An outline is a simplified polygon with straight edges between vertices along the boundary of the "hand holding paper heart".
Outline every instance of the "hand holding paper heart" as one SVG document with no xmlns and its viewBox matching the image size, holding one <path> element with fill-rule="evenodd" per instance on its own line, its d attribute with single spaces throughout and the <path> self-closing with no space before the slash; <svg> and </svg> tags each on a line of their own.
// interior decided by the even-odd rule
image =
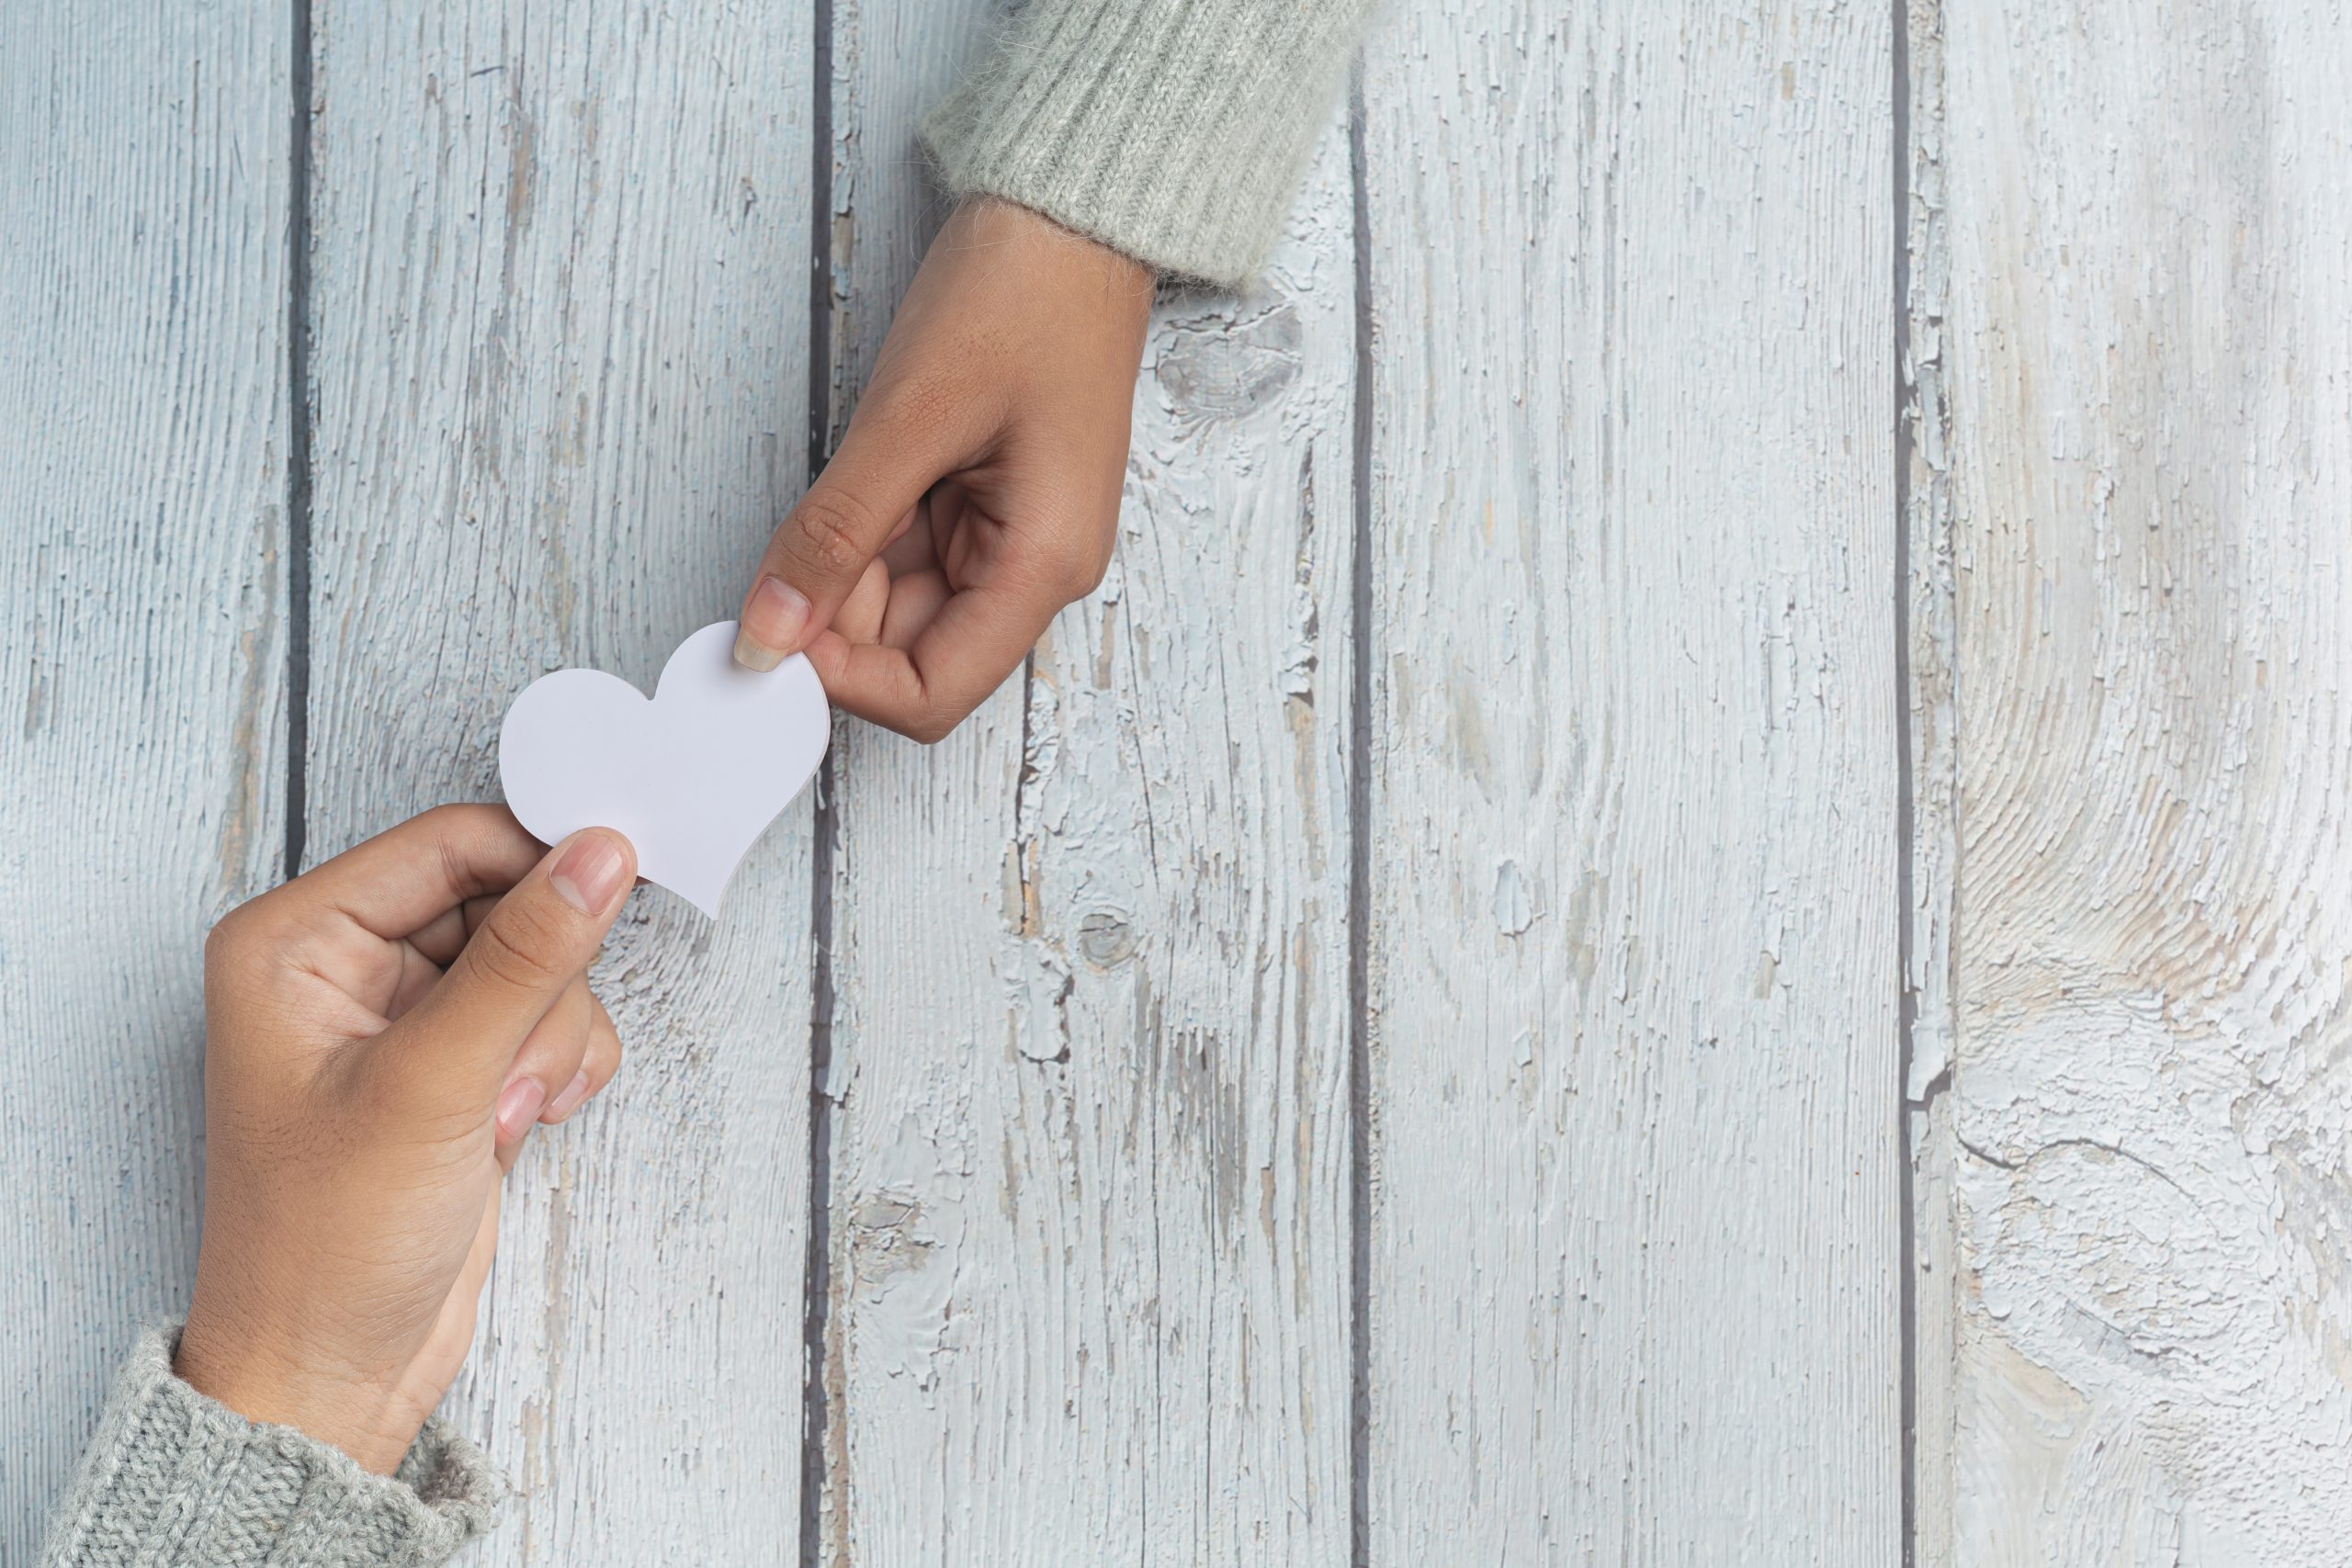
<svg viewBox="0 0 2352 1568">
<path fill-rule="evenodd" d="M 560 1122 L 604 1088 L 620 1066 L 621 1043 L 586 974 L 633 881 L 629 846 L 608 831 L 586 830 L 547 851 L 497 807 L 451 805 L 405 822 L 229 913 L 205 942 L 205 1201 L 196 1282 L 175 1366 L 187 1384 L 253 1420 L 295 1427 L 382 1474 L 393 1472 L 465 1359 L 496 1242 L 501 1181 L 534 1125 Z"/>
<path fill-rule="evenodd" d="M 1061 607 L 1092 591 L 1111 560 L 1128 446 L 1132 397 L 1154 289 L 1148 268 L 1021 208 L 982 199 L 961 207 L 935 240 L 901 306 L 838 451 L 771 543 L 743 606 L 737 660 L 758 670 L 805 649 L 832 700 L 848 712 L 927 742 L 944 737 L 1016 669 Z"/>
<path fill-rule="evenodd" d="M 677 893 L 714 918 L 733 872 L 753 842 L 813 775 L 830 739 L 830 712 L 824 690 L 806 659 L 796 658 L 767 672 L 748 671 L 729 658 L 737 623 L 722 621 L 694 633 L 673 653 L 650 700 L 619 677 L 591 670 L 560 670 L 537 680 L 514 702 L 501 730 L 499 768 L 509 807 L 532 835 L 550 843 L 586 826 L 612 827 L 636 845 L 639 875 Z"/>
</svg>

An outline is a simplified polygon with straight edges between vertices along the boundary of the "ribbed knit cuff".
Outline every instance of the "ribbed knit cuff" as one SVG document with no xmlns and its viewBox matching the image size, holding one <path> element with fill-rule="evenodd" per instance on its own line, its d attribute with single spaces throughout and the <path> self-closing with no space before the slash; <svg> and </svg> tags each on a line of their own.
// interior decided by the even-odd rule
<svg viewBox="0 0 2352 1568">
<path fill-rule="evenodd" d="M 1371 0 L 1030 0 L 1011 19 L 989 59 L 927 121 L 922 137 L 950 193 L 992 195 L 1029 208 L 1165 272 L 1232 288 L 1254 274 L 1279 233 L 1314 139 L 1323 128 Z"/>
<path fill-rule="evenodd" d="M 121 1371 L 42 1555 L 46 1568 L 402 1568 L 435 1566 L 488 1529 L 504 1488 L 480 1452 L 436 1418 L 428 1423 L 392 1478 L 368 1473 L 346 1454 L 288 1427 L 252 1423 L 178 1380 L 171 1369 L 177 1325 L 142 1332 Z"/>
</svg>

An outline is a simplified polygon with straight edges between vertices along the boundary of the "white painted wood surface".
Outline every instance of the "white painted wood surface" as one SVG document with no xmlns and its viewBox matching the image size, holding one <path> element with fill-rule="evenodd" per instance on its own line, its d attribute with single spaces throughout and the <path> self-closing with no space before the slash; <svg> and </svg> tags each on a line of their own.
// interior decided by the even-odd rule
<svg viewBox="0 0 2352 1568">
<path fill-rule="evenodd" d="M 1957 1311 L 1950 1081 L 1952 1031 L 1952 918 L 1958 854 L 1951 436 L 1944 344 L 1949 259 L 1944 178 L 1943 49 L 1941 0 L 1908 0 L 1896 64 L 1901 109 L 1896 125 L 1905 248 L 1898 259 L 1901 406 L 1895 460 L 1902 498 L 1904 623 L 1900 628 L 1907 787 L 1898 888 L 1905 963 L 1898 1055 L 1904 1077 L 1908 1235 L 1901 1304 L 1905 1342 L 1906 1522 L 1917 1568 L 1949 1568 L 1954 1484 L 1951 1352 Z"/>
<path fill-rule="evenodd" d="M 2348 914 L 2346 540 L 2352 223 L 2341 199 L 2352 120 L 2340 89 L 2352 48 L 2340 9 L 2283 1 L 2256 6 L 2006 5 L 1950 8 L 1941 28 L 1941 95 L 1914 118 L 1939 142 L 1942 248 L 1923 254 L 1924 307 L 1939 314 L 1951 528 L 1958 829 L 1951 1089 L 1960 1308 L 1951 1346 L 1951 1517 L 1935 1559 L 1970 1564 L 2336 1564 L 2352 1535 L 2352 1293 L 2346 1289 Z"/>
<path fill-rule="evenodd" d="M 194 1274 L 200 1155 L 200 937 L 214 915 L 277 879 L 285 763 L 285 288 L 288 33 L 281 6 L 256 1 L 163 10 L 134 28 L 81 7 L 0 6 L 0 656 L 8 698 L 0 715 L 0 1562 L 31 1562 L 43 1517 L 68 1473 L 138 1317 L 178 1310 Z"/>
<path fill-rule="evenodd" d="M 442 798 L 496 798 L 494 740 L 506 703 L 536 673 L 573 663 L 614 671 L 648 689 L 684 635 L 730 614 L 773 519 L 803 482 L 810 36 L 718 3 L 651 9 L 452 5 L 411 8 L 317 0 L 313 276 L 315 463 L 309 820 L 316 859 Z M 547 1564 L 763 1562 L 798 1531 L 800 1328 L 810 966 L 810 814 L 805 800 L 764 839 L 729 892 L 733 918 L 716 926 L 666 894 L 638 894 L 597 973 L 628 1054 L 614 1088 L 570 1125 L 537 1135 L 514 1176 L 478 1348 L 449 1406 L 521 1487 L 515 1517 L 481 1549 L 481 1562 Z"/>
<path fill-rule="evenodd" d="M 482 1562 L 1574 1562 L 2335 1564 L 2352 1517 L 2345 1147 L 2345 569 L 2347 32 L 2316 4 L 1577 6 L 1402 7 L 1368 48 L 1356 134 L 1334 124 L 1265 283 L 1245 299 L 1164 300 L 1146 358 L 1117 563 L 971 725 L 930 750 L 845 724 L 827 798 L 777 826 L 719 927 L 644 895 L 602 971 L 632 1055 L 608 1100 L 538 1143 L 520 1172 L 479 1352 L 450 1405 L 525 1489 Z M 678 637 L 721 615 L 854 394 L 940 210 L 912 126 L 983 38 L 989 0 L 555 7 L 525 0 L 311 1 L 307 506 L 288 471 L 294 17 L 288 0 L 113 15 L 85 5 L 0 13 L 0 637 L 15 694 L 0 728 L 1 1561 L 26 1559 L 133 1321 L 183 1298 L 198 1219 L 197 944 L 213 915 L 278 875 L 295 778 L 311 861 L 436 800 L 492 795 L 496 718 L 541 669 L 588 661 L 649 682 Z M 299 773 L 285 753 L 296 669 L 310 683 Z M 300 648 L 287 594 L 295 549 L 310 570 Z"/>
<path fill-rule="evenodd" d="M 1291 231 L 1260 288 L 1241 301 L 1176 298 L 1161 309 L 1147 353 L 1118 555 L 1102 591 L 1059 619 L 1032 663 L 954 738 L 931 750 L 854 728 L 837 758 L 831 1181 L 824 1561 L 842 1562 L 1343 1562 L 1349 1526 L 1346 916 L 1353 297 L 1346 141 L 1334 122 Z M 914 112 L 949 80 L 978 12 L 868 0 L 835 7 L 837 381 L 846 404 L 937 216 L 912 140 Z"/>
<path fill-rule="evenodd" d="M 1896 779 L 1888 12 L 1883 7 L 1494 4 L 1473 28 L 1433 8 L 1403 15 L 1366 74 L 1374 355 L 1371 1010 L 1375 1104 L 1369 1485 L 1373 1562 L 1893 1562 L 1899 1559 Z"/>
</svg>

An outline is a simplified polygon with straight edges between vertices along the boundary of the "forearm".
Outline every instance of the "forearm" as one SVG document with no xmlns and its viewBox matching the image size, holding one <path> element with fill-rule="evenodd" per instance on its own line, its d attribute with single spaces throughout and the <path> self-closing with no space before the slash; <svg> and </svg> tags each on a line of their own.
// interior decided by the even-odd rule
<svg viewBox="0 0 2352 1568">
<path fill-rule="evenodd" d="M 174 1331 L 150 1329 L 133 1346 L 53 1525 L 41 1561 L 49 1568 L 430 1568 L 488 1528 L 502 1487 L 480 1454 L 439 1422 L 429 1423 L 393 1477 L 369 1474 L 347 1455 L 289 1427 L 254 1424 L 180 1382 L 171 1369 Z"/>
<path fill-rule="evenodd" d="M 1016 13 L 989 59 L 928 121 L 923 134 L 944 182 L 956 195 L 984 194 L 1013 201 L 1168 273 L 1231 287 L 1253 274 L 1279 232 L 1315 137 L 1326 123 L 1360 33 L 1376 0 L 1032 0 Z"/>
</svg>

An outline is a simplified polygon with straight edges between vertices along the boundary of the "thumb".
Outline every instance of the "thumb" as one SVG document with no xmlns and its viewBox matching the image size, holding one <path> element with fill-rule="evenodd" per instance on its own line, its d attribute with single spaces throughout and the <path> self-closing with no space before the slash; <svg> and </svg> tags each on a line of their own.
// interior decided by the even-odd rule
<svg viewBox="0 0 2352 1568">
<path fill-rule="evenodd" d="M 429 993 L 394 1026 L 406 1037 L 398 1049 L 401 1071 L 415 1073 L 470 1110 L 488 1107 L 504 1083 L 514 1059 L 533 1029 L 593 962 L 635 878 L 635 857 L 628 840 L 608 829 L 589 829 L 569 837 L 502 897 Z"/>
<path fill-rule="evenodd" d="M 879 406 L 871 393 L 820 474 L 772 538 L 740 615 L 734 660 L 751 670 L 768 671 L 824 631 L 865 570 L 927 491 L 956 461 L 945 421 L 915 421 Z"/>
</svg>

